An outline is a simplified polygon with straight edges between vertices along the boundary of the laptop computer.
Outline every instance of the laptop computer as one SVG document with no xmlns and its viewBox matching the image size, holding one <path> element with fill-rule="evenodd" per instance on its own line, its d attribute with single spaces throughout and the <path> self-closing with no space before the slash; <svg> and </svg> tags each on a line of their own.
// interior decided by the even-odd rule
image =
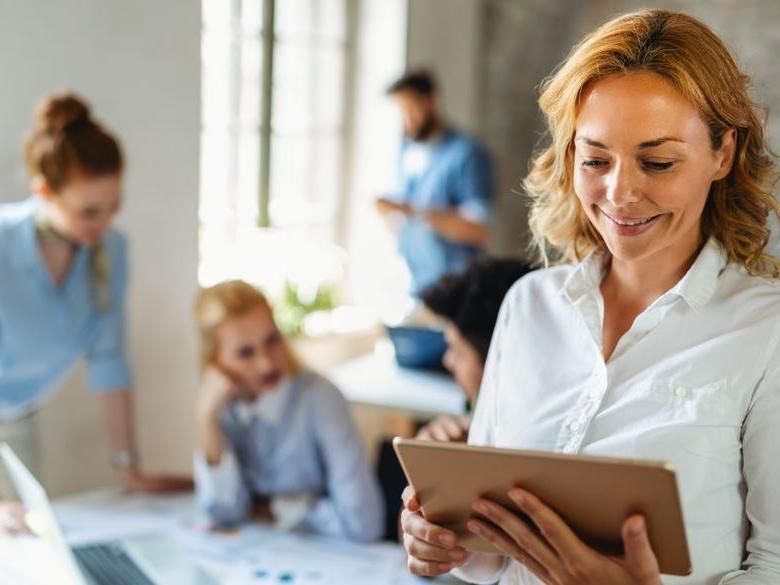
<svg viewBox="0 0 780 585">
<path fill-rule="evenodd" d="M 173 583 L 184 585 L 214 585 L 218 582 L 192 563 L 175 540 L 163 534 L 146 535 L 94 543 L 72 547 L 67 544 L 45 490 L 42 486 L 7 444 L 0 442 L 0 458 L 17 493 L 25 508 L 31 530 L 48 544 L 61 568 L 62 585 L 165 585 Z"/>
</svg>

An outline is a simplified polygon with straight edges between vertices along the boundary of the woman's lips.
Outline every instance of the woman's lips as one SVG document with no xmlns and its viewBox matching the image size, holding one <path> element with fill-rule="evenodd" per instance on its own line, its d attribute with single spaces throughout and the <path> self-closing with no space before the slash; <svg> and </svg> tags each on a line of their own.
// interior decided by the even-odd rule
<svg viewBox="0 0 780 585">
<path fill-rule="evenodd" d="M 600 209 L 599 210 L 608 221 L 614 232 L 623 236 L 634 236 L 643 233 L 651 228 L 663 214 L 636 218 L 617 218 L 612 216 Z"/>
<path fill-rule="evenodd" d="M 260 377 L 259 381 L 262 387 L 268 388 L 267 387 L 276 385 L 280 381 L 281 377 L 281 373 L 279 371 L 275 371 L 271 373 Z"/>
</svg>

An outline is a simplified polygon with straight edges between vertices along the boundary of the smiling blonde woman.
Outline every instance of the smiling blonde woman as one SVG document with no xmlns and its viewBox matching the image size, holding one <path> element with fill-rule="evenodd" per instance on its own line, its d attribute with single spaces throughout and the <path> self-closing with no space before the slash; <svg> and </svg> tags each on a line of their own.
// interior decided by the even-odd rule
<svg viewBox="0 0 780 585">
<path fill-rule="evenodd" d="M 490 349 L 469 439 L 473 444 L 670 461 L 676 468 L 694 572 L 685 579 L 661 576 L 640 515 L 626 518 L 623 531 L 625 556 L 608 558 L 583 544 L 558 515 L 532 494 L 516 488 L 508 493 L 516 509 L 508 509 L 482 498 L 473 507 L 491 522 L 470 521 L 469 529 L 498 546 L 504 556 L 469 554 L 457 545 L 456 535 L 423 519 L 415 493 L 407 487 L 402 521 L 411 572 L 427 576 L 451 571 L 472 583 L 575 585 L 766 585 L 780 583 L 780 435 L 775 428 L 780 412 L 780 289 L 777 260 L 766 252 L 768 215 L 779 210 L 771 192 L 775 170 L 756 108 L 748 96 L 747 81 L 720 40 L 702 23 L 686 15 L 654 10 L 625 15 L 605 24 L 581 42 L 543 87 L 540 104 L 548 120 L 551 142 L 536 158 L 526 184 L 534 203 L 531 225 L 543 258 L 563 261 L 557 266 L 532 273 L 516 283 L 505 298 Z M 535 526 L 535 531 L 516 513 L 519 509 Z"/>
</svg>

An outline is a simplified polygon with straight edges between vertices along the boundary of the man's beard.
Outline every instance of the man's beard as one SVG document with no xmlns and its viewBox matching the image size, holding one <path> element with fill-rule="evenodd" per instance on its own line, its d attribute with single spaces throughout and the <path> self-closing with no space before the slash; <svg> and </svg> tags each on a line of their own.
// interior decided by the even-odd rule
<svg viewBox="0 0 780 585">
<path fill-rule="evenodd" d="M 438 126 L 436 118 L 433 114 L 429 114 L 419 127 L 414 135 L 410 137 L 413 141 L 418 142 L 426 141 L 434 133 Z"/>
</svg>

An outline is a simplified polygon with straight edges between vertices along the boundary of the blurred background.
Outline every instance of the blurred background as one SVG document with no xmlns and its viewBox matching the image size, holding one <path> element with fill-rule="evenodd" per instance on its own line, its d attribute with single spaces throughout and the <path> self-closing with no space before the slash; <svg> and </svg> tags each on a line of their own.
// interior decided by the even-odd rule
<svg viewBox="0 0 780 585">
<path fill-rule="evenodd" d="M 73 90 L 89 99 L 97 116 L 121 138 L 128 160 L 124 207 L 118 222 L 130 241 L 129 341 L 136 373 L 141 452 L 148 468 L 189 471 L 194 440 L 193 410 L 197 385 L 196 342 L 189 309 L 197 286 L 240 277 L 263 287 L 275 302 L 278 316 L 306 361 L 323 370 L 372 349 L 382 334 L 380 324 L 403 312 L 410 276 L 374 206 L 375 199 L 394 190 L 403 122 L 384 90 L 407 68 L 424 66 L 438 74 L 446 119 L 488 146 L 497 177 L 495 218 L 489 249 L 500 256 L 527 256 L 526 201 L 519 187 L 533 149 L 543 138 L 543 123 L 536 106 L 536 88 L 583 34 L 614 14 L 648 6 L 685 11 L 703 20 L 724 39 L 753 79 L 756 100 L 768 106 L 770 140 L 778 151 L 780 90 L 776 55 L 780 54 L 780 4 L 772 0 L 697 0 L 654 2 L 615 0 L 173 0 L 102 1 L 0 0 L 0 201 L 16 201 L 29 194 L 19 148 L 38 98 L 57 90 Z M 63 391 L 44 408 L 41 419 L 46 484 L 55 496 L 113 482 L 96 403 L 85 390 L 83 371 L 77 367 Z M 387 415 L 355 406 L 362 429 L 394 428 Z"/>
</svg>

